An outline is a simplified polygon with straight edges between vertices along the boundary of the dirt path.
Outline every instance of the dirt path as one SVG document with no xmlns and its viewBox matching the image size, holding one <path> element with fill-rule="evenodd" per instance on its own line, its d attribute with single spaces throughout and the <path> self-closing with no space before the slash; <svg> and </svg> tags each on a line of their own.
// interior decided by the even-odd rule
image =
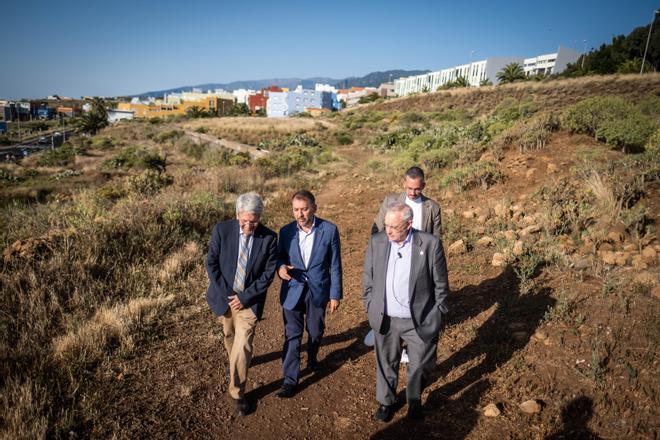
<svg viewBox="0 0 660 440">
<path fill-rule="evenodd" d="M 115 376 L 103 380 L 110 385 L 99 391 L 106 402 L 111 402 L 91 429 L 95 436 L 126 438 L 252 438 L 402 438 L 418 435 L 428 438 L 491 438 L 499 430 L 507 431 L 505 426 L 484 425 L 477 408 L 491 387 L 488 376 L 494 374 L 500 364 L 509 360 L 528 340 L 509 341 L 509 328 L 500 324 L 514 316 L 517 329 L 532 334 L 547 304 L 545 296 L 532 298 L 535 303 L 513 304 L 500 310 L 496 306 L 515 290 L 512 274 L 487 266 L 474 272 L 476 255 L 450 260 L 450 282 L 455 290 L 450 297 L 451 317 L 439 343 L 437 380 L 424 394 L 428 416 L 424 422 L 412 425 L 405 419 L 405 406 L 399 409 L 393 421 L 385 425 L 370 420 L 375 408 L 375 363 L 372 351 L 362 343 L 368 327 L 360 298 L 363 257 L 374 214 L 383 196 L 397 186 L 398 177 L 384 175 L 374 177 L 365 172 L 369 153 L 356 147 L 342 151 L 350 163 L 318 191 L 319 215 L 336 223 L 341 232 L 345 298 L 338 313 L 328 316 L 326 335 L 320 351 L 321 371 L 313 374 L 304 371 L 297 396 L 281 401 L 273 395 L 281 384 L 281 353 L 283 326 L 278 298 L 279 280 L 274 282 L 269 292 L 263 321 L 258 324 L 255 340 L 255 356 L 250 371 L 247 397 L 258 406 L 249 417 L 237 418 L 227 394 L 226 354 L 222 344 L 220 325 L 214 321 L 203 298 L 205 275 L 200 267 L 199 298 L 191 309 L 180 312 L 162 334 L 133 358 L 117 361 L 114 367 Z M 401 367 L 400 400 L 404 400 L 405 374 Z M 307 362 L 303 353 L 302 366 Z"/>
</svg>

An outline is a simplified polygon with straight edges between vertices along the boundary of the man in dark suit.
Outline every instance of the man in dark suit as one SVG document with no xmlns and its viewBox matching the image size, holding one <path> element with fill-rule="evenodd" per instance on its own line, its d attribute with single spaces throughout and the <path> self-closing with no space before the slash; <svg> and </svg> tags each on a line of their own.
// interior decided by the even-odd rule
<svg viewBox="0 0 660 440">
<path fill-rule="evenodd" d="M 405 172 L 403 184 L 404 192 L 391 194 L 387 195 L 382 202 L 378 213 L 374 221 L 372 228 L 372 235 L 384 229 L 384 219 L 388 206 L 394 203 L 404 203 L 411 207 L 414 213 L 414 221 L 413 226 L 415 229 L 429 233 L 441 240 L 441 210 L 439 204 L 422 193 L 426 185 L 424 171 L 420 168 L 414 165 Z"/>
<path fill-rule="evenodd" d="M 314 195 L 306 190 L 300 190 L 293 195 L 292 202 L 293 213 L 295 220 L 280 229 L 278 249 L 278 275 L 282 280 L 280 299 L 283 309 L 283 316 L 285 327 L 285 341 L 283 351 L 283 369 L 284 383 L 275 396 L 282 398 L 289 398 L 295 394 L 300 371 L 300 349 L 303 332 L 306 326 L 308 336 L 307 351 L 308 356 L 307 367 L 313 371 L 318 368 L 317 356 L 325 326 L 325 318 L 326 306 L 331 313 L 337 309 L 342 298 L 342 269 L 338 228 L 333 224 L 314 215 L 317 209 Z"/>
<path fill-rule="evenodd" d="M 387 421 L 391 419 L 395 402 L 402 340 L 407 343 L 409 360 L 406 394 L 408 405 L 408 417 L 412 419 L 422 418 L 421 401 L 422 384 L 426 367 L 435 354 L 442 321 L 442 314 L 447 312 L 445 299 L 449 292 L 446 263 L 442 243 L 437 237 L 413 228 L 413 211 L 407 204 L 397 203 L 389 206 L 384 217 L 385 231 L 372 235 L 367 249 L 363 279 L 364 288 L 363 299 L 370 325 L 375 332 L 376 376 L 377 399 L 380 405 L 374 417 L 377 421 Z"/>
<path fill-rule="evenodd" d="M 277 237 L 275 232 L 260 224 L 260 217 L 263 210 L 263 202 L 257 194 L 247 193 L 239 196 L 236 202 L 237 218 L 218 223 L 213 230 L 206 262 L 210 283 L 207 293 L 207 301 L 212 311 L 222 321 L 224 332 L 224 343 L 229 357 L 229 394 L 234 401 L 236 413 L 241 416 L 248 414 L 251 409 L 244 396 L 248 370 L 252 358 L 254 333 L 257 322 L 261 317 L 268 288 L 274 277 L 277 260 Z"/>
</svg>

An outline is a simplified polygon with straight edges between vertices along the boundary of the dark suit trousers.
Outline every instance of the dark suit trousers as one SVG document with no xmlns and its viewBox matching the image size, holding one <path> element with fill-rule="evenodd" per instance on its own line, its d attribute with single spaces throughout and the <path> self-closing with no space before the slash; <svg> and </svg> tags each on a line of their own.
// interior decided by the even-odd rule
<svg viewBox="0 0 660 440">
<path fill-rule="evenodd" d="M 420 402 L 422 389 L 422 378 L 427 372 L 428 367 L 435 358 L 435 353 L 437 349 L 437 342 L 426 342 L 420 338 L 415 329 L 412 319 L 394 318 L 385 316 L 382 329 L 386 334 L 375 331 L 376 379 L 376 397 L 380 404 L 387 405 L 395 404 L 399 368 L 401 356 L 401 340 L 406 341 L 409 360 L 407 371 L 406 399 L 408 403 L 415 402 Z"/>
<path fill-rule="evenodd" d="M 306 327 L 308 335 L 307 351 L 308 355 L 308 361 L 316 361 L 317 356 L 325 326 L 325 307 L 318 307 L 313 304 L 309 291 L 306 287 L 298 303 L 293 310 L 283 309 L 283 315 L 285 327 L 285 340 L 283 350 L 283 368 L 284 384 L 297 385 L 300 371 L 300 351 L 303 332 Z"/>
</svg>

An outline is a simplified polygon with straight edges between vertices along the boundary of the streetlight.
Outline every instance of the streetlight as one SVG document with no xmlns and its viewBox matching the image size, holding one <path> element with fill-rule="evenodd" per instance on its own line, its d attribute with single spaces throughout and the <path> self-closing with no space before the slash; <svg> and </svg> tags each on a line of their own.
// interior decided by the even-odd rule
<svg viewBox="0 0 660 440">
<path fill-rule="evenodd" d="M 655 9 L 653 18 L 650 26 L 646 44 L 644 54 L 642 61 L 642 65 L 640 70 L 640 74 L 643 74 L 645 61 L 652 31 L 653 27 L 653 25 L 657 16 L 660 15 L 660 10 L 656 10 Z"/>
</svg>

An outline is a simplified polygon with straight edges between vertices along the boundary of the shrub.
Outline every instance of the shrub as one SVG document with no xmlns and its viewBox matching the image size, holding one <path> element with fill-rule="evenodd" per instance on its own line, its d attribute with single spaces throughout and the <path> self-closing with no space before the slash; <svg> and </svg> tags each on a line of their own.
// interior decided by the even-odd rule
<svg viewBox="0 0 660 440">
<path fill-rule="evenodd" d="M 197 143 L 187 138 L 182 138 L 177 141 L 176 146 L 182 153 L 190 157 L 194 158 L 198 160 L 202 158 L 208 149 L 208 144 L 204 143 Z"/>
<path fill-rule="evenodd" d="M 349 145 L 353 143 L 353 139 L 350 134 L 346 132 L 340 131 L 335 134 L 335 137 L 339 145 Z"/>
<path fill-rule="evenodd" d="M 111 201 L 115 201 L 124 197 L 128 194 L 127 190 L 124 186 L 122 181 L 115 180 L 107 183 L 96 190 L 96 196 L 103 200 Z"/>
<path fill-rule="evenodd" d="M 207 128 L 204 126 L 200 126 L 194 130 L 194 132 L 202 134 L 204 134 L 208 132 L 208 128 Z"/>
<path fill-rule="evenodd" d="M 72 145 L 65 143 L 61 147 L 45 151 L 37 161 L 37 164 L 41 166 L 65 166 L 74 162 L 77 151 Z"/>
<path fill-rule="evenodd" d="M 646 152 L 651 155 L 657 158 L 660 158 L 660 128 L 658 128 L 649 138 L 645 147 Z"/>
<path fill-rule="evenodd" d="M 639 103 L 637 107 L 643 114 L 656 117 L 660 116 L 660 96 L 654 95 L 650 95 L 652 96 L 648 96 L 641 101 Z"/>
<path fill-rule="evenodd" d="M 654 126 L 653 121 L 632 105 L 618 97 L 591 97 L 571 106 L 563 113 L 562 126 L 576 133 L 589 134 L 615 148 L 619 148 L 625 151 L 642 147 L 653 132 Z"/>
<path fill-rule="evenodd" d="M 114 145 L 113 141 L 111 138 L 105 137 L 102 137 L 98 138 L 94 138 L 92 141 L 91 145 L 93 148 L 97 148 L 105 150 L 110 149 L 115 146 Z"/>
<path fill-rule="evenodd" d="M 120 169 L 127 170 L 133 168 L 155 169 L 162 171 L 166 168 L 166 158 L 154 151 L 144 150 L 139 150 L 135 147 L 130 147 L 124 149 L 114 156 L 103 163 L 102 167 L 106 169 Z"/>
<path fill-rule="evenodd" d="M 128 177 L 126 184 L 129 191 L 145 195 L 152 195 L 157 193 L 162 188 L 173 183 L 173 178 L 166 174 L 150 169 L 148 169 L 138 175 Z"/>
<path fill-rule="evenodd" d="M 0 185 L 5 184 L 10 184 L 18 182 L 21 180 L 18 176 L 16 176 L 12 173 L 11 172 L 4 169 L 0 168 Z"/>
<path fill-rule="evenodd" d="M 171 141 L 175 141 L 181 137 L 182 137 L 184 133 L 182 130 L 172 129 L 174 130 L 165 131 L 158 134 L 155 138 L 156 142 L 163 143 Z"/>
<path fill-rule="evenodd" d="M 406 125 L 417 123 L 425 122 L 426 120 L 425 116 L 419 113 L 415 112 L 407 112 L 401 116 L 399 120 L 404 124 L 408 124 Z"/>
<path fill-rule="evenodd" d="M 458 158 L 457 152 L 451 148 L 441 148 L 427 151 L 420 154 L 418 158 L 419 162 L 428 170 L 439 169 L 445 168 L 452 164 Z"/>
<path fill-rule="evenodd" d="M 229 158 L 229 162 L 228 160 L 229 165 L 240 166 L 245 166 L 250 164 L 251 160 L 251 156 L 246 152 L 239 152 L 235 154 L 232 154 Z"/>
<path fill-rule="evenodd" d="M 212 149 L 207 149 L 203 152 L 202 161 L 206 166 L 214 167 L 225 166 L 229 164 L 229 161 L 232 155 L 233 154 L 231 150 L 224 148 L 214 148 Z"/>
<path fill-rule="evenodd" d="M 536 116 L 528 120 L 519 121 L 509 130 L 503 135 L 502 142 L 505 146 L 515 145 L 522 152 L 532 150 L 539 150 L 544 148 L 549 140 L 552 133 L 558 130 L 559 126 L 559 121 L 556 115 L 551 113 Z"/>
<path fill-rule="evenodd" d="M 481 186 L 485 189 L 503 180 L 503 175 L 496 165 L 490 162 L 484 161 L 478 162 L 455 168 L 446 174 L 441 180 L 441 186 L 446 187 L 452 186 L 458 190 L 463 191 Z"/>
</svg>

